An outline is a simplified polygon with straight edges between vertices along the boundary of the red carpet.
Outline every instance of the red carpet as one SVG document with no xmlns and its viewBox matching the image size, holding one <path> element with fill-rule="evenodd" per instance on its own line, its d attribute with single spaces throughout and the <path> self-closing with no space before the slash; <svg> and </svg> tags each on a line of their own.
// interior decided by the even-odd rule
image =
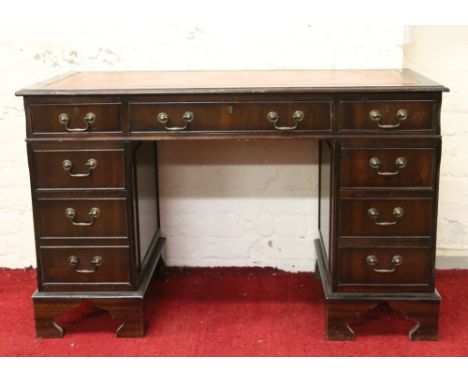
<svg viewBox="0 0 468 382">
<path fill-rule="evenodd" d="M 288 273 L 270 269 L 222 268 L 192 269 L 170 269 L 166 280 L 154 280 L 148 295 L 147 314 L 148 328 L 146 337 L 139 339 L 116 339 L 113 332 L 118 325 L 107 313 L 94 310 L 85 304 L 65 326 L 66 334 L 63 339 L 35 340 L 32 303 L 30 297 L 35 289 L 35 270 L 0 270 L 0 356 L 468 356 L 468 292 L 468 270 L 438 271 L 437 284 L 442 297 L 440 325 L 440 340 L 436 342 L 412 342 L 407 339 L 407 332 L 412 325 L 397 314 L 381 310 L 371 315 L 367 321 L 354 327 L 358 338 L 353 342 L 330 342 L 324 340 L 324 302 L 321 286 L 310 273 Z M 80 315 L 86 317 L 76 320 Z"/>
</svg>

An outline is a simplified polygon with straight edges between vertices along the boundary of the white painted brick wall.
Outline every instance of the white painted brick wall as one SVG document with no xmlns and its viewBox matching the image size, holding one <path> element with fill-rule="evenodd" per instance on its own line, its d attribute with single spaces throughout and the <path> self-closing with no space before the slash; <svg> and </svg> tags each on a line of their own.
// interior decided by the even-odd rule
<svg viewBox="0 0 468 382">
<path fill-rule="evenodd" d="M 15 90 L 54 75 L 73 70 L 286 69 L 345 68 L 400 68 L 403 62 L 404 27 L 378 27 L 296 26 L 251 28 L 164 26 L 143 28 L 135 24 L 123 29 L 108 27 L 66 28 L 62 26 L 30 28 L 8 27 L 0 30 L 0 247 L 0 266 L 17 267 L 35 265 L 32 217 L 26 154 L 24 142 L 24 118 L 21 100 L 13 95 Z M 167 262 L 171 265 L 207 266 L 228 265 L 250 265 L 271 266 L 291 270 L 311 270 L 315 259 L 313 240 L 317 235 L 317 147 L 315 141 L 257 141 L 184 142 L 166 142 L 159 144 L 162 232 L 168 239 Z M 463 98 L 452 97 L 446 104 L 454 110 L 444 116 L 445 145 L 444 158 L 444 174 L 440 208 L 442 221 L 440 235 L 442 243 L 460 249 L 467 247 L 466 214 L 456 208 L 466 198 L 467 180 L 466 152 L 460 139 L 461 123 L 466 120 Z M 436 77 L 457 91 L 455 77 Z M 438 54 L 433 63 L 443 67 L 443 56 Z M 459 96 L 464 97 L 465 87 L 459 87 Z M 453 150 L 447 151 L 451 138 Z M 431 71 L 421 70 L 430 76 Z M 460 61 L 458 68 L 464 70 Z"/>
<path fill-rule="evenodd" d="M 468 256 L 468 96 L 468 27 L 419 27 L 410 28 L 410 39 L 404 50 L 405 55 L 404 62 L 405 66 L 410 67 L 441 83 L 450 88 L 450 93 L 445 93 L 443 97 L 442 118 L 442 128 L 443 142 L 439 202 L 438 231 L 438 256 Z"/>
<path fill-rule="evenodd" d="M 161 214 L 164 235 L 168 238 L 168 263 L 175 265 L 245 265 L 274 266 L 290 269 L 311 269 L 314 259 L 313 239 L 317 236 L 317 153 L 316 141 L 269 141 L 253 140 L 247 141 L 165 142 L 160 144 L 160 164 Z"/>
</svg>

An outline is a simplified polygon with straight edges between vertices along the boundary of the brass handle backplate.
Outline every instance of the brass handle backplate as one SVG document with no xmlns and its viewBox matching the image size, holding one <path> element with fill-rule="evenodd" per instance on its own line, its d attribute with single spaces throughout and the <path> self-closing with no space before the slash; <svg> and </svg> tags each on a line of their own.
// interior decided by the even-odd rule
<svg viewBox="0 0 468 382">
<path fill-rule="evenodd" d="M 404 213 L 404 212 L 403 208 L 399 207 L 395 207 L 393 210 L 393 214 L 394 220 L 389 222 L 384 222 L 378 221 L 379 217 L 380 217 L 380 213 L 376 208 L 372 208 L 368 209 L 368 216 L 372 219 L 373 219 L 376 225 L 383 226 L 388 226 L 395 225 L 399 219 L 403 217 Z"/>
<path fill-rule="evenodd" d="M 396 112 L 395 116 L 398 122 L 395 124 L 381 124 L 380 122 L 382 119 L 382 114 L 379 110 L 374 109 L 369 112 L 369 118 L 376 123 L 379 128 L 386 129 L 393 129 L 398 128 L 401 124 L 401 122 L 407 119 L 408 115 L 408 111 L 405 109 L 400 109 Z"/>
<path fill-rule="evenodd" d="M 68 258 L 68 262 L 70 266 L 74 268 L 77 273 L 87 273 L 87 274 L 96 272 L 98 267 L 102 264 L 102 257 L 100 256 L 94 256 L 91 260 L 91 269 L 80 269 L 80 260 L 75 256 L 73 255 Z"/>
<path fill-rule="evenodd" d="M 402 257 L 399 255 L 395 255 L 393 256 L 391 261 L 393 266 L 393 268 L 389 269 L 382 269 L 374 268 L 378 265 L 379 261 L 378 258 L 374 255 L 368 255 L 366 259 L 367 264 L 373 267 L 374 267 L 373 271 L 379 273 L 391 273 L 395 272 L 397 266 L 401 265 L 403 261 Z"/>
<path fill-rule="evenodd" d="M 92 225 L 99 216 L 100 214 L 100 209 L 96 207 L 94 207 L 89 210 L 88 214 L 91 219 L 90 221 L 80 222 L 75 221 L 76 213 L 75 209 L 71 208 L 67 208 L 65 211 L 65 216 L 70 219 L 73 225 L 78 226 L 88 226 Z"/>
<path fill-rule="evenodd" d="M 62 164 L 62 168 L 66 171 L 69 176 L 74 177 L 86 177 L 90 176 L 92 172 L 97 166 L 97 160 L 91 158 L 86 161 L 85 166 L 88 170 L 86 173 L 72 173 L 73 165 L 72 161 L 67 159 L 63 160 Z"/>
<path fill-rule="evenodd" d="M 300 110 L 295 110 L 291 117 L 295 123 L 293 126 L 277 126 L 277 121 L 279 120 L 279 116 L 277 112 L 273 111 L 271 111 L 267 114 L 267 118 L 269 122 L 273 124 L 273 125 L 277 130 L 284 131 L 293 130 L 297 128 L 299 122 L 303 121 L 304 117 L 304 112 Z"/>
<path fill-rule="evenodd" d="M 407 163 L 407 162 L 406 158 L 402 157 L 398 157 L 394 162 L 394 164 L 397 169 L 396 171 L 390 172 L 383 171 L 379 171 L 382 165 L 380 159 L 376 157 L 372 157 L 369 161 L 369 166 L 373 169 L 375 169 L 377 174 L 383 176 L 393 176 L 399 174 L 401 169 L 405 167 Z"/>
<path fill-rule="evenodd" d="M 169 131 L 181 131 L 187 129 L 188 125 L 192 122 L 194 118 L 194 114 L 190 111 L 185 111 L 182 116 L 182 120 L 184 121 L 184 126 L 166 126 L 169 121 L 169 116 L 166 112 L 162 112 L 157 115 L 157 121 L 162 124 L 163 124 L 165 129 Z"/>
<path fill-rule="evenodd" d="M 94 124 L 96 121 L 96 116 L 93 112 L 89 112 L 84 116 L 83 120 L 85 124 L 85 127 L 81 128 L 70 128 L 71 117 L 66 113 L 62 113 L 58 116 L 58 120 L 60 124 L 64 125 L 66 130 L 72 132 L 83 132 L 89 129 L 90 125 Z"/>
</svg>

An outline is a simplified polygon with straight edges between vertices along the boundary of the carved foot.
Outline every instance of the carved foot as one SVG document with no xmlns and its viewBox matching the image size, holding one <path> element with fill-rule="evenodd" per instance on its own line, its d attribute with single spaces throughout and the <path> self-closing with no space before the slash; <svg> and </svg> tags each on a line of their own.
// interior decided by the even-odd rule
<svg viewBox="0 0 468 382">
<path fill-rule="evenodd" d="M 46 318 L 37 319 L 36 317 L 35 322 L 36 334 L 36 338 L 40 339 L 41 338 L 62 338 L 64 334 L 63 328 L 56 323 L 53 319 L 44 319 Z"/>
<path fill-rule="evenodd" d="M 33 301 L 34 307 L 36 334 L 36 338 L 59 338 L 63 337 L 64 331 L 62 327 L 55 322 L 56 318 L 64 314 L 73 308 L 79 305 L 79 301 L 72 300 L 68 301 L 51 299 L 45 300 L 35 300 Z"/>
<path fill-rule="evenodd" d="M 375 308 L 378 304 L 378 302 L 359 302 L 328 301 L 326 311 L 326 338 L 329 340 L 355 340 L 355 334 L 350 325 L 350 323 L 358 319 L 365 312 Z"/>
<path fill-rule="evenodd" d="M 346 321 L 342 320 L 328 319 L 326 329 L 326 338 L 329 340 L 355 340 L 355 334 L 351 327 L 350 327 Z"/>
<path fill-rule="evenodd" d="M 113 299 L 94 299 L 92 300 L 95 306 L 109 312 L 112 317 L 122 322 L 116 332 L 116 336 L 120 338 L 126 338 L 143 337 L 145 332 L 144 307 L 144 302 L 142 298 L 117 298 Z"/>
<path fill-rule="evenodd" d="M 412 340 L 438 340 L 438 334 L 439 301 L 410 301 L 398 300 L 396 301 L 389 301 L 388 303 L 390 307 L 403 313 L 406 319 L 416 321 L 416 325 L 409 331 L 409 338 Z"/>
</svg>

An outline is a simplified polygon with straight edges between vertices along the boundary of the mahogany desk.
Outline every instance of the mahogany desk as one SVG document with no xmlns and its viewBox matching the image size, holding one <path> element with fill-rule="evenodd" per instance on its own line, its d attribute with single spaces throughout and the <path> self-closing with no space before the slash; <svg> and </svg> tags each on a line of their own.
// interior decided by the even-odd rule
<svg viewBox="0 0 468 382">
<path fill-rule="evenodd" d="M 166 240 L 160 236 L 156 143 L 161 140 L 255 138 L 284 139 L 318 139 L 320 143 L 319 222 L 320 237 L 315 241 L 318 257 L 316 270 L 321 278 L 326 299 L 326 338 L 331 339 L 354 339 L 351 322 L 383 301 L 417 323 L 408 336 L 416 341 L 437 339 L 440 296 L 435 288 L 435 259 L 438 183 L 441 146 L 440 115 L 442 93 L 448 89 L 409 70 L 342 71 L 228 71 L 194 72 L 105 72 L 71 73 L 17 92 L 24 99 L 38 266 L 38 289 L 33 296 L 37 337 L 62 337 L 63 331 L 53 319 L 80 303 L 80 299 L 91 299 L 96 306 L 107 310 L 123 323 L 116 332 L 119 337 L 144 336 L 144 295 L 153 273 L 162 260 Z"/>
</svg>

